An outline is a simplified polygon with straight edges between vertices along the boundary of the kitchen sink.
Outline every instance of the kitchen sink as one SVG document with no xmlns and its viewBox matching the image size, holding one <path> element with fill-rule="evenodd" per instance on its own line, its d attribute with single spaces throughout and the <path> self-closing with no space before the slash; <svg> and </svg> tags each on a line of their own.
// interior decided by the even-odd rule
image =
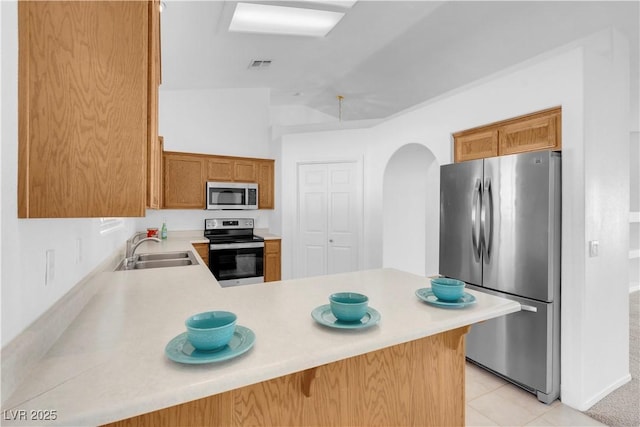
<svg viewBox="0 0 640 427">
<path fill-rule="evenodd" d="M 116 268 L 115 271 L 144 269 L 174 267 L 181 266 L 198 265 L 196 258 L 192 251 L 182 251 L 180 252 L 173 252 L 151 253 L 141 254 L 135 255 L 133 261 L 126 262 L 126 259 L 121 261 Z"/>
<path fill-rule="evenodd" d="M 194 265 L 193 261 L 189 259 L 162 259 L 164 260 L 146 261 L 138 261 L 133 264 L 133 269 L 144 269 L 155 268 L 170 267 L 181 266 Z"/>
<path fill-rule="evenodd" d="M 190 251 L 186 251 L 182 252 L 173 252 L 153 253 L 141 254 L 137 255 L 137 261 L 145 261 L 168 260 L 178 260 L 189 259 L 192 255 Z"/>
</svg>

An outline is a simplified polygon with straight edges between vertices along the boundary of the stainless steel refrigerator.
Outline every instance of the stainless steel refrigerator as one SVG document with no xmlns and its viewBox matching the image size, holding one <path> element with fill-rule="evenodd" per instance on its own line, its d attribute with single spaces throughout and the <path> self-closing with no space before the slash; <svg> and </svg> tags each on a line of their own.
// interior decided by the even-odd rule
<svg viewBox="0 0 640 427">
<path fill-rule="evenodd" d="M 517 301 L 523 309 L 519 312 L 473 325 L 467 337 L 466 355 L 469 360 L 536 394 L 540 401 L 549 403 L 559 397 L 560 369 L 560 259 L 561 219 L 561 158 L 559 152 L 541 151 L 449 164 L 441 167 L 440 200 L 440 274 L 466 282 L 469 288 Z"/>
</svg>

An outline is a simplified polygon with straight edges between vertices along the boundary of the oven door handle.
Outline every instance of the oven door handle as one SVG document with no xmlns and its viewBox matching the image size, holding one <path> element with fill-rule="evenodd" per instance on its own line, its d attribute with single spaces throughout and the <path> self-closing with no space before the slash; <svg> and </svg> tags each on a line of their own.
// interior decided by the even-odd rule
<svg viewBox="0 0 640 427">
<path fill-rule="evenodd" d="M 264 248 L 264 242 L 255 242 L 253 243 L 239 243 L 217 244 L 210 244 L 210 250 L 213 251 L 217 250 L 234 249 L 257 248 Z"/>
</svg>

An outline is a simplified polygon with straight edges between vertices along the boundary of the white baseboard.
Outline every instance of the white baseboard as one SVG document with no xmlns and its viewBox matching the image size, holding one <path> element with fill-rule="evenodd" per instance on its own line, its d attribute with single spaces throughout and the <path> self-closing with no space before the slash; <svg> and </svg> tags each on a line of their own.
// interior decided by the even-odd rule
<svg viewBox="0 0 640 427">
<path fill-rule="evenodd" d="M 629 372 L 628 374 L 624 376 L 607 387 L 575 409 L 584 412 L 591 408 L 591 407 L 609 394 L 625 384 L 631 381 L 632 378 Z"/>
</svg>

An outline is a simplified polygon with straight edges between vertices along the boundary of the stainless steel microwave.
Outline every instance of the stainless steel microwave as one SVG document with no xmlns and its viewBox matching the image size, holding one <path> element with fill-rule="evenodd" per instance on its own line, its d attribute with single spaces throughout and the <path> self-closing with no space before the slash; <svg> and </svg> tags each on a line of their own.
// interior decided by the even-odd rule
<svg viewBox="0 0 640 427">
<path fill-rule="evenodd" d="M 258 184 L 254 183 L 213 182 L 207 182 L 206 189 L 206 209 L 211 210 L 247 210 L 258 209 Z"/>
</svg>

